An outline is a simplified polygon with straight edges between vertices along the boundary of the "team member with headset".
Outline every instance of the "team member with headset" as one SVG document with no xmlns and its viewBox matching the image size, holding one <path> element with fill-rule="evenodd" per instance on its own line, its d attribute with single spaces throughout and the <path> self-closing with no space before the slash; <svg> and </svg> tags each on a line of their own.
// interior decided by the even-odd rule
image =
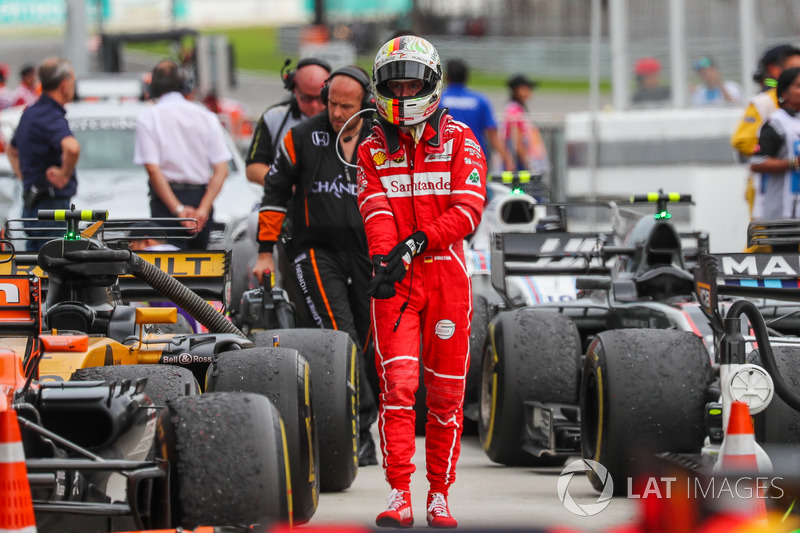
<svg viewBox="0 0 800 533">
<path fill-rule="evenodd" d="M 372 273 L 372 265 L 368 255 L 364 227 L 357 204 L 356 163 L 358 145 L 370 132 L 368 119 L 358 112 L 371 109 L 370 79 L 366 72 L 355 66 L 346 66 L 332 72 L 321 92 L 322 104 L 327 106 L 327 112 L 316 115 L 291 128 L 279 145 L 275 161 L 266 177 L 258 224 L 259 255 L 252 273 L 261 281 L 265 272 L 275 270 L 272 249 L 278 238 L 290 205 L 292 247 L 288 254 L 302 295 L 296 306 L 305 306 L 314 327 L 347 331 L 362 353 L 369 344 L 369 298 L 366 293 Z M 365 374 L 364 360 L 360 358 L 360 430 L 359 465 L 377 464 L 375 447 L 368 429 L 377 417 L 375 402 Z"/>
<path fill-rule="evenodd" d="M 225 141 L 223 128 L 216 116 L 202 106 L 186 99 L 187 85 L 179 65 L 170 59 L 157 64 L 152 73 L 150 90 L 152 96 L 158 98 L 158 103 L 138 115 L 134 153 L 134 163 L 144 165 L 149 177 L 151 217 L 193 218 L 197 220 L 196 236 L 191 239 L 168 239 L 169 243 L 181 248 L 205 249 L 208 244 L 213 217 L 213 204 L 228 174 L 228 162 L 232 157 Z M 194 221 L 185 221 L 177 224 L 194 230 Z"/>
<path fill-rule="evenodd" d="M 268 108 L 258 121 L 246 158 L 246 175 L 248 180 L 263 186 L 265 177 L 273 162 L 278 144 L 290 129 L 305 119 L 325 110 L 319 95 L 324 84 L 331 71 L 331 67 L 326 61 L 315 58 L 304 58 L 298 62 L 296 68 L 282 74 L 284 88 L 291 93 L 290 98 Z M 288 67 L 290 59 L 283 66 Z"/>
<path fill-rule="evenodd" d="M 295 69 L 286 71 L 290 64 L 288 58 L 281 73 L 284 88 L 290 93 L 290 98 L 268 108 L 258 121 L 246 158 L 246 176 L 249 181 L 256 183 L 263 187 L 265 178 L 275 158 L 278 145 L 290 129 L 309 117 L 316 115 L 326 109 L 320 98 L 321 90 L 331 71 L 330 65 L 324 60 L 311 57 L 299 60 Z M 277 268 L 275 283 L 285 289 L 291 301 L 296 304 L 298 323 L 309 324 L 311 319 L 301 301 L 302 297 L 300 288 L 294 280 L 294 275 L 287 258 L 291 245 L 289 239 L 291 215 L 284 224 L 283 232 L 275 245 Z"/>
</svg>

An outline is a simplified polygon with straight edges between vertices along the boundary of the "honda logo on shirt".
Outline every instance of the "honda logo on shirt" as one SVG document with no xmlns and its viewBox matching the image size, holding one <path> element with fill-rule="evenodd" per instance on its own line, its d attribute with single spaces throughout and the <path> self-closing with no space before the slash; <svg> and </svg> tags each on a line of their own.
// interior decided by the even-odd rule
<svg viewBox="0 0 800 533">
<path fill-rule="evenodd" d="M 315 146 L 320 146 L 324 147 L 329 145 L 329 133 L 324 131 L 313 131 L 312 134 L 312 141 Z"/>
</svg>

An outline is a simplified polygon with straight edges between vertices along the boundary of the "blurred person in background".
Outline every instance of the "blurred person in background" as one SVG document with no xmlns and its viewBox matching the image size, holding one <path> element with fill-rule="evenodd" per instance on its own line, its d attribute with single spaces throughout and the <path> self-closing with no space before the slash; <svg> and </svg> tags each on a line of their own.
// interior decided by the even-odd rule
<svg viewBox="0 0 800 533">
<path fill-rule="evenodd" d="M 663 105 L 671 96 L 670 88 L 662 84 L 661 79 L 661 71 L 662 67 L 660 61 L 653 57 L 643 57 L 636 60 L 634 67 L 634 71 L 636 82 L 636 88 L 631 100 L 635 106 L 644 106 L 656 104 Z"/>
<path fill-rule="evenodd" d="M 287 260 L 293 263 L 292 273 L 301 292 L 294 304 L 305 309 L 305 314 L 298 313 L 298 326 L 340 330 L 348 333 L 359 350 L 359 466 L 377 465 L 376 447 L 369 429 L 377 417 L 377 409 L 365 366 L 364 354 L 369 353 L 370 331 L 368 286 L 370 281 L 372 266 L 367 250 L 366 236 L 356 200 L 357 189 L 355 164 L 358 144 L 371 132 L 369 120 L 355 114 L 371 105 L 371 85 L 368 73 L 353 65 L 335 70 L 327 79 L 321 102 L 328 109 L 292 127 L 279 144 L 277 156 L 266 177 L 258 224 L 259 256 L 252 272 L 262 284 L 266 272 L 274 272 L 273 248 L 283 230 L 286 215 L 293 217 L 290 229 L 291 245 L 284 248 Z M 344 165 L 340 156 L 352 166 Z"/>
<path fill-rule="evenodd" d="M 722 75 L 715 61 L 711 58 L 707 56 L 699 59 L 694 63 L 694 68 L 701 78 L 701 82 L 693 91 L 690 98 L 690 104 L 693 106 L 707 106 L 734 105 L 740 103 L 741 99 L 741 89 L 738 83 L 730 80 L 723 80 Z"/>
<path fill-rule="evenodd" d="M 35 65 L 27 64 L 20 69 L 20 82 L 14 93 L 14 106 L 22 105 L 28 107 L 38 100 L 39 96 L 40 86 L 39 85 Z"/>
<path fill-rule="evenodd" d="M 181 249 L 207 249 L 213 221 L 213 202 L 219 193 L 228 174 L 228 163 L 232 157 L 225 140 L 223 127 L 216 116 L 202 106 L 185 98 L 188 88 L 180 67 L 175 61 L 167 60 L 158 63 L 152 73 L 150 88 L 152 96 L 158 98 L 158 102 L 138 115 L 134 151 L 134 163 L 144 166 L 149 176 L 151 216 L 196 219 L 197 227 L 193 221 L 178 221 L 175 226 L 183 226 L 196 234 L 192 239 L 168 239 L 169 243 Z"/>
<path fill-rule="evenodd" d="M 731 138 L 731 144 L 741 162 L 747 162 L 752 155 L 758 143 L 758 133 L 763 122 L 778 108 L 777 85 L 777 80 L 782 72 L 788 68 L 800 67 L 800 49 L 790 44 L 784 44 L 769 48 L 763 55 L 754 74 L 754 81 L 760 84 L 762 91 L 751 98 L 739 123 Z M 755 185 L 758 178 L 751 173 L 747 179 L 745 198 L 748 203 L 750 216 L 752 220 L 755 200 L 757 193 Z"/>
<path fill-rule="evenodd" d="M 71 199 L 77 191 L 77 179 L 75 169 L 80 153 L 80 146 L 73 134 L 65 117 L 66 113 L 65 105 L 74 99 L 75 91 L 75 76 L 71 64 L 64 58 L 47 58 L 39 67 L 39 77 L 42 81 L 43 95 L 23 112 L 8 149 L 8 156 L 13 172 L 23 183 L 23 218 L 36 218 L 39 209 L 69 209 Z M 39 251 L 45 240 L 30 240 L 28 244 L 28 251 Z M 50 233 L 36 232 L 36 236 L 58 238 L 63 232 L 56 231 Z M 26 227 L 50 225 L 46 222 L 33 221 L 25 223 Z"/>
<path fill-rule="evenodd" d="M 295 69 L 289 71 L 282 76 L 284 88 L 291 93 L 289 99 L 269 107 L 261 116 L 256 127 L 246 158 L 246 174 L 248 180 L 263 186 L 276 154 L 277 147 L 289 130 L 307 118 L 316 115 L 325 109 L 320 98 L 321 90 L 331 72 L 331 67 L 326 61 L 315 58 L 304 58 L 299 61 Z"/>
<path fill-rule="evenodd" d="M 780 107 L 766 119 L 760 130 L 757 146 L 751 158 L 751 170 L 759 174 L 757 186 L 758 192 L 753 213 L 753 220 L 770 220 L 794 218 L 800 218 L 800 207 L 798 200 L 800 196 L 800 115 L 800 68 L 790 68 L 783 71 L 779 77 L 776 88 Z"/>
<path fill-rule="evenodd" d="M 492 152 L 496 153 L 500 159 L 501 165 L 494 165 L 494 167 L 500 166 L 501 170 L 514 170 L 514 163 L 506 147 L 500 140 L 497 124 L 491 104 L 486 96 L 478 92 L 468 89 L 466 85 L 469 77 L 469 70 L 467 65 L 462 59 L 451 59 L 446 63 L 445 72 L 446 85 L 442 95 L 441 105 L 447 108 L 450 115 L 455 119 L 467 125 L 475 135 L 484 152 L 487 162 L 491 161 Z"/>
<path fill-rule="evenodd" d="M 5 63 L 0 63 L 0 110 L 13 106 L 13 94 L 7 86 L 7 82 L 9 75 L 9 66 Z"/>
<path fill-rule="evenodd" d="M 532 98 L 534 89 L 538 86 L 538 82 L 530 80 L 526 75 L 518 74 L 510 78 L 507 83 L 510 93 L 510 100 L 503 113 L 502 136 L 513 161 L 512 170 L 526 170 L 536 174 L 545 175 L 550 171 L 550 165 L 546 148 L 539 130 L 529 118 L 528 101 Z"/>
</svg>

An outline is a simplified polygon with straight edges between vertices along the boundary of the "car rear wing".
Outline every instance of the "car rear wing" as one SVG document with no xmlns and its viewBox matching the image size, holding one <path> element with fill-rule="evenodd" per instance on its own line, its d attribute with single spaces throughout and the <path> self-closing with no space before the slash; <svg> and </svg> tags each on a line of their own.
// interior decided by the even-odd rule
<svg viewBox="0 0 800 533">
<path fill-rule="evenodd" d="M 779 300 L 800 301 L 800 253 L 742 253 L 720 254 L 702 254 L 693 270 L 696 290 L 698 299 L 708 313 L 713 313 L 717 306 L 719 296 L 735 296 L 751 298 L 766 298 Z"/>
<path fill-rule="evenodd" d="M 562 275 L 606 275 L 610 273 L 609 258 L 622 250 L 605 244 L 614 241 L 613 233 L 542 232 L 544 233 L 500 233 L 493 235 L 491 251 L 491 282 L 493 287 L 503 294 L 507 294 L 507 276 Z"/>
<path fill-rule="evenodd" d="M 141 258 L 159 268 L 179 281 L 202 298 L 213 301 L 221 301 L 228 306 L 231 287 L 231 267 L 232 255 L 230 250 L 208 250 L 206 251 L 142 251 L 136 252 Z M 37 255 L 32 253 L 13 253 L 0 251 L 0 260 L 11 258 L 0 264 L 0 275 L 35 276 L 42 279 L 43 290 L 46 290 L 48 275 L 37 264 Z M 125 275 L 118 278 L 118 285 L 123 301 L 157 301 L 164 298 L 142 280 L 131 275 Z"/>
<path fill-rule="evenodd" d="M 777 220 L 757 221 L 751 222 L 748 226 L 748 247 L 761 246 L 770 246 L 774 249 L 784 248 L 791 249 L 790 251 L 798 251 L 798 246 L 800 243 L 800 220 L 795 219 Z"/>
</svg>

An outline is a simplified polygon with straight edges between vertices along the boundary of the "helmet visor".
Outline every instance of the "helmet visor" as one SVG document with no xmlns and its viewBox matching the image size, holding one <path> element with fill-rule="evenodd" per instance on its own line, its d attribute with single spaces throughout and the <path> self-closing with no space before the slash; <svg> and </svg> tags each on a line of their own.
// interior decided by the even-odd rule
<svg viewBox="0 0 800 533">
<path fill-rule="evenodd" d="M 435 87 L 440 78 L 439 74 L 429 67 L 418 62 L 414 61 L 394 61 L 381 67 L 375 72 L 376 90 L 383 94 L 387 94 L 387 82 L 391 80 L 410 79 L 417 79 L 425 82 L 425 86 L 418 96 L 424 95 L 434 90 Z"/>
</svg>

